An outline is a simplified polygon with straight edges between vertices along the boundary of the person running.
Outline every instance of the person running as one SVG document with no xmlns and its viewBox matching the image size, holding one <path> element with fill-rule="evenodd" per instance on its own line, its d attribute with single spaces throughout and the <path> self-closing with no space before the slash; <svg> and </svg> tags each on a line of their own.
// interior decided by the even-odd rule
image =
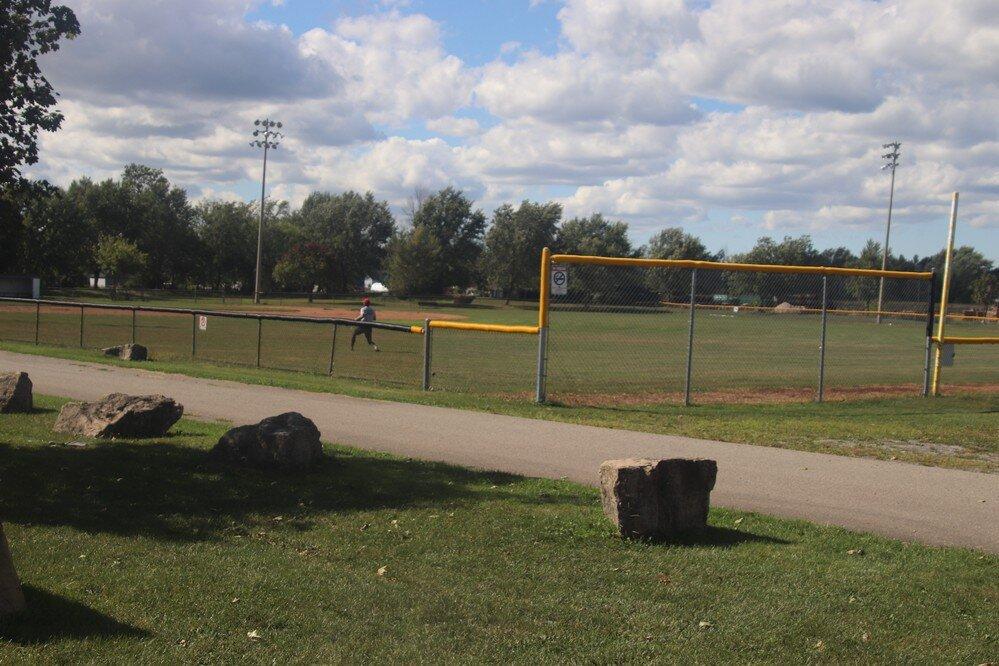
<svg viewBox="0 0 999 666">
<path fill-rule="evenodd" d="M 353 351 L 355 341 L 358 336 L 363 334 L 369 346 L 372 346 L 376 352 L 380 351 L 379 347 L 373 342 L 372 335 L 373 326 L 363 324 L 356 326 L 351 338 L 350 347 Z M 374 309 L 371 305 L 370 298 L 365 297 L 362 302 L 362 307 L 359 314 L 354 320 L 367 323 L 376 321 L 376 314 Z"/>
</svg>

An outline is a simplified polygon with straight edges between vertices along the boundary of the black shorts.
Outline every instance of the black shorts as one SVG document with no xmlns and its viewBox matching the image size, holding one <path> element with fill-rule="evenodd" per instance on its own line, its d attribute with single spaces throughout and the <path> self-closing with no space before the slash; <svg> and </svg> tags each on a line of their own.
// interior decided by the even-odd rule
<svg viewBox="0 0 999 666">
<path fill-rule="evenodd" d="M 355 327 L 355 329 L 352 335 L 352 343 L 358 336 L 363 334 L 368 344 L 373 346 L 372 333 L 373 327 L 371 326 L 362 324 Z"/>
</svg>

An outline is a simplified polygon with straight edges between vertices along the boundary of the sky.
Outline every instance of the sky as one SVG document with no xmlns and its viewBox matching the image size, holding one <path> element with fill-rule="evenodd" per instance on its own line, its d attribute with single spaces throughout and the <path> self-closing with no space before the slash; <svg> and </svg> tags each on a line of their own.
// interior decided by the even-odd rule
<svg viewBox="0 0 999 666">
<path fill-rule="evenodd" d="M 487 214 L 505 202 L 558 200 L 569 217 L 597 212 L 629 223 L 635 245 L 667 226 L 680 226 L 715 250 L 746 251 L 758 237 L 810 234 L 818 247 L 846 246 L 858 252 L 868 238 L 883 239 L 890 177 L 880 169 L 886 140 L 902 141 L 901 164 L 897 171 L 891 245 L 895 253 L 927 255 L 944 246 L 952 191 L 961 191 L 957 241 L 977 248 L 999 263 L 999 14 L 993 0 L 493 0 L 62 0 L 76 11 L 83 34 L 42 60 L 43 70 L 61 94 L 64 128 L 41 139 L 40 162 L 27 173 L 65 186 L 78 176 L 115 177 L 129 161 L 159 167 L 194 199 L 259 197 L 261 153 L 249 145 L 255 117 L 281 120 L 286 137 L 268 163 L 268 195 L 299 203 L 313 190 L 370 190 L 400 211 L 415 192 L 452 185 L 466 191 Z"/>
</svg>

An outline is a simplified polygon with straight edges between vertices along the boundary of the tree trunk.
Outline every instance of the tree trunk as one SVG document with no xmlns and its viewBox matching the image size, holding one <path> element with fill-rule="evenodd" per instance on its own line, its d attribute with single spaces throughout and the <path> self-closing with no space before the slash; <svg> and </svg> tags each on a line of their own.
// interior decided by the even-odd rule
<svg viewBox="0 0 999 666">
<path fill-rule="evenodd" d="M 6 538 L 1 523 L 0 525 L 0 616 L 6 616 L 21 611 L 25 609 L 25 602 L 18 577 L 14 568 Z"/>
</svg>

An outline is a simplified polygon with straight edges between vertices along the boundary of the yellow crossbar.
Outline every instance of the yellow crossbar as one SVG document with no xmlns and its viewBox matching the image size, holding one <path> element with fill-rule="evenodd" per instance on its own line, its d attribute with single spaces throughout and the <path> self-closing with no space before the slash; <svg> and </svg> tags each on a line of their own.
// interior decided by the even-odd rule
<svg viewBox="0 0 999 666">
<path fill-rule="evenodd" d="M 887 271 L 872 269 L 860 269 L 814 266 L 800 266 L 732 263 L 688 260 L 654 259 L 556 254 L 550 257 L 551 263 L 588 264 L 615 266 L 634 266 L 654 268 L 690 268 L 731 271 L 852 276 L 865 277 L 879 277 L 924 280 L 930 280 L 933 274 L 929 272 Z"/>
<path fill-rule="evenodd" d="M 512 325 L 484 324 L 443 320 L 430 320 L 430 327 L 433 329 L 448 329 L 503 333 L 524 334 L 537 334 L 540 329 L 536 326 Z"/>
<path fill-rule="evenodd" d="M 999 337 L 948 337 L 946 336 L 942 338 L 938 337 L 932 337 L 933 342 L 940 344 L 960 344 L 978 345 L 999 344 Z"/>
</svg>

